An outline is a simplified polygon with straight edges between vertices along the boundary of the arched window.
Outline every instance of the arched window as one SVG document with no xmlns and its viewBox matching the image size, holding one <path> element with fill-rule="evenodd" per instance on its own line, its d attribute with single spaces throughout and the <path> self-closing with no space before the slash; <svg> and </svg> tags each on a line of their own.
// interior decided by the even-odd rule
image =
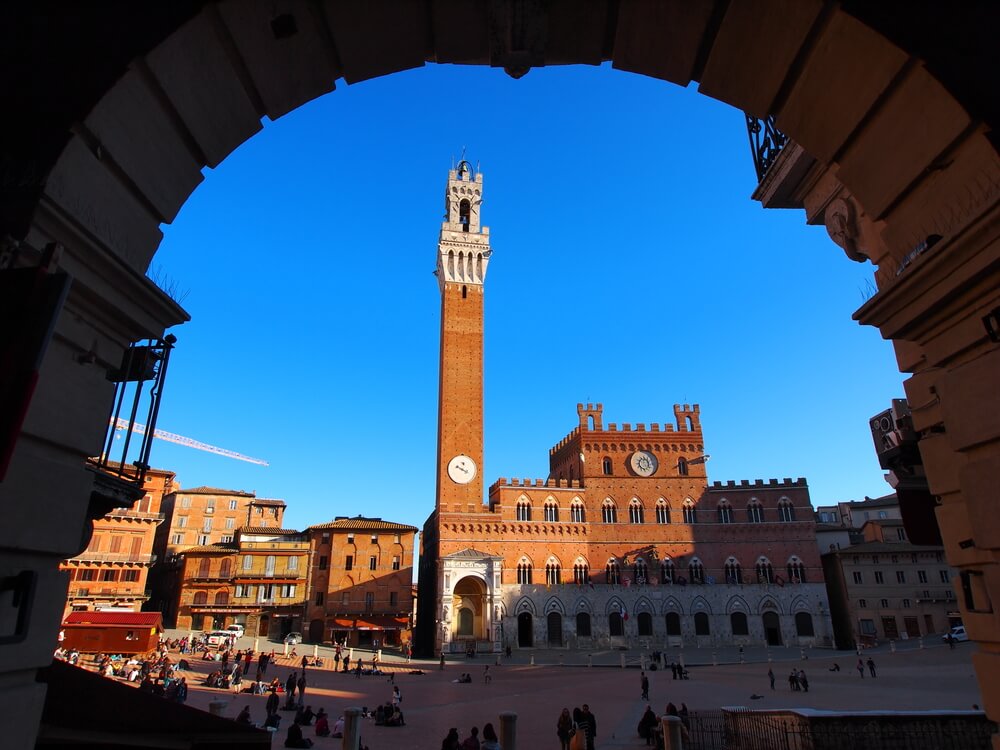
<svg viewBox="0 0 1000 750">
<path fill-rule="evenodd" d="M 613 468 L 612 461 L 610 457 L 604 457 L 602 461 L 602 466 L 603 474 L 610 476 L 613 472 Z"/>
<path fill-rule="evenodd" d="M 764 519 L 763 507 L 760 502 L 756 500 L 752 500 L 747 507 L 747 511 L 748 521 L 751 523 L 762 523 Z"/>
<path fill-rule="evenodd" d="M 558 585 L 561 581 L 561 567 L 557 560 L 550 559 L 546 566 L 546 583 L 549 585 Z"/>
<path fill-rule="evenodd" d="M 474 613 L 470 608 L 464 607 L 458 611 L 458 635 L 463 636 L 473 636 Z"/>
<path fill-rule="evenodd" d="M 762 583 L 769 584 L 774 583 L 774 577 L 773 568 L 771 564 L 767 559 L 762 557 L 756 562 L 756 574 L 758 583 Z"/>
<path fill-rule="evenodd" d="M 581 523 L 585 522 L 585 512 L 584 505 L 578 500 L 574 500 L 570 507 L 571 521 L 577 523 Z"/>
<path fill-rule="evenodd" d="M 681 636 L 681 622 L 679 613 L 675 612 L 670 612 L 665 615 L 666 632 L 668 636 Z"/>
<path fill-rule="evenodd" d="M 576 633 L 578 637 L 591 637 L 591 619 L 589 614 L 585 612 L 581 612 L 576 615 Z"/>
<path fill-rule="evenodd" d="M 617 523 L 617 510 L 614 502 L 610 499 L 606 499 L 602 505 L 602 519 L 604 523 Z"/>
<path fill-rule="evenodd" d="M 694 616 L 695 634 L 701 636 L 706 636 L 710 635 L 710 627 L 708 614 L 704 612 L 697 612 Z"/>
<path fill-rule="evenodd" d="M 787 578 L 790 583 L 806 583 L 806 571 L 805 566 L 800 559 L 796 557 L 792 557 L 787 564 Z"/>
<path fill-rule="evenodd" d="M 728 502 L 724 500 L 719 503 L 717 509 L 718 519 L 719 523 L 728 524 L 733 523 L 733 515 L 732 508 Z"/>
<path fill-rule="evenodd" d="M 633 578 L 635 583 L 641 585 L 648 582 L 648 570 L 646 562 L 643 558 L 637 558 L 633 566 Z"/>
<path fill-rule="evenodd" d="M 681 456 L 678 460 L 677 467 L 679 476 L 687 476 L 689 473 L 689 469 L 687 460 Z"/>
<path fill-rule="evenodd" d="M 629 504 L 629 522 L 632 524 L 643 524 L 643 507 L 641 503 L 638 499 L 632 499 Z"/>
<path fill-rule="evenodd" d="M 613 558 L 606 564 L 606 583 L 611 584 L 621 584 L 621 576 L 619 562 Z"/>
<path fill-rule="evenodd" d="M 532 566 L 530 562 L 524 559 L 517 565 L 517 584 L 532 584 Z"/>
<path fill-rule="evenodd" d="M 558 522 L 559 519 L 558 508 L 557 504 L 553 501 L 547 501 L 544 506 L 544 520 L 547 522 Z"/>
<path fill-rule="evenodd" d="M 795 615 L 795 623 L 797 636 L 802 637 L 810 637 L 814 636 L 814 629 L 812 617 L 809 612 L 797 612 Z"/>
<path fill-rule="evenodd" d="M 794 507 L 790 501 L 782 497 L 778 504 L 779 518 L 781 522 L 791 522 L 795 520 Z"/>
<path fill-rule="evenodd" d="M 579 584 L 590 584 L 589 567 L 586 562 L 578 559 L 574 566 L 574 583 Z"/>
<path fill-rule="evenodd" d="M 531 521 L 531 505 L 529 501 L 525 499 L 519 499 L 516 505 L 516 521 Z"/>
<path fill-rule="evenodd" d="M 689 579 L 691 583 L 697 583 L 701 584 L 704 583 L 704 567 L 698 558 L 694 558 L 689 564 Z"/>
<path fill-rule="evenodd" d="M 459 221 L 462 226 L 463 232 L 469 232 L 471 207 L 469 199 L 463 199 L 459 205 Z"/>
<path fill-rule="evenodd" d="M 741 584 L 743 583 L 741 566 L 735 558 L 730 557 L 725 564 L 725 575 L 727 584 Z"/>
<path fill-rule="evenodd" d="M 692 524 L 696 523 L 696 512 L 692 499 L 686 499 L 683 504 L 683 521 L 687 524 Z"/>
<path fill-rule="evenodd" d="M 747 614 L 740 612 L 733 612 L 730 617 L 732 634 L 735 636 L 740 635 L 749 635 L 748 621 Z"/>
<path fill-rule="evenodd" d="M 639 612 L 636 617 L 637 627 L 637 632 L 638 636 L 652 636 L 653 632 L 652 617 L 650 613 L 646 612 Z"/>
<path fill-rule="evenodd" d="M 207 604 L 208 598 L 207 592 L 203 591 L 198 591 L 194 593 L 192 601 L 193 605 L 203 605 Z"/>
<path fill-rule="evenodd" d="M 660 568 L 660 578 L 661 584 L 673 584 L 675 580 L 675 570 L 673 561 L 669 558 L 665 558 L 661 563 Z"/>
<path fill-rule="evenodd" d="M 198 573 L 197 578 L 210 578 L 210 564 L 211 562 L 209 558 L 202 558 L 199 562 Z"/>
<path fill-rule="evenodd" d="M 228 558 L 223 558 L 220 564 L 219 577 L 222 578 L 227 578 L 231 577 L 231 560 Z"/>
<path fill-rule="evenodd" d="M 226 591 L 220 591 L 215 594 L 214 601 L 215 606 L 223 606 L 228 605 L 229 601 L 229 593 Z"/>
<path fill-rule="evenodd" d="M 624 631 L 622 615 L 618 612 L 613 612 L 608 615 L 609 627 L 609 636 L 620 636 L 624 635 Z"/>
<path fill-rule="evenodd" d="M 656 502 L 656 522 L 659 524 L 670 524 L 670 517 L 669 508 L 666 502 L 662 498 Z"/>
</svg>

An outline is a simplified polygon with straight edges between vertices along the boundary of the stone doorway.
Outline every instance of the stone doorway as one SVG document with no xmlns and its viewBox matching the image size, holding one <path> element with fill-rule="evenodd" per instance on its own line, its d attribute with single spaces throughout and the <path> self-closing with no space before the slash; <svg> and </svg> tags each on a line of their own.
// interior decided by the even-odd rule
<svg viewBox="0 0 1000 750">
<path fill-rule="evenodd" d="M 550 612 L 547 617 L 547 642 L 550 647 L 560 647 L 563 645 L 562 624 L 562 616 L 557 612 Z"/>
<path fill-rule="evenodd" d="M 780 623 L 780 619 L 777 613 L 773 611 L 768 611 L 763 614 L 762 619 L 766 640 L 769 646 L 782 646 L 782 641 Z"/>
<path fill-rule="evenodd" d="M 518 646 L 522 648 L 529 648 L 533 647 L 533 619 L 530 613 L 523 612 L 518 615 L 517 621 L 518 631 Z"/>
</svg>

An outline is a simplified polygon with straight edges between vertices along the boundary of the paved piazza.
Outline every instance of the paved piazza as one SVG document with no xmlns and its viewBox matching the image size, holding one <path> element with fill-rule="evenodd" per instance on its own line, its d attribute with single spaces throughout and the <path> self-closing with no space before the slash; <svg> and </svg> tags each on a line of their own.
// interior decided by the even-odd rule
<svg viewBox="0 0 1000 750">
<path fill-rule="evenodd" d="M 407 725 L 399 728 L 377 726 L 365 719 L 361 739 L 373 750 L 405 747 L 414 750 L 438 750 L 449 727 L 457 727 L 463 740 L 471 726 L 491 721 L 499 728 L 498 713 L 510 710 L 518 714 L 518 747 L 522 750 L 558 749 L 555 726 L 560 709 L 588 703 L 598 720 L 598 748 L 645 747 L 634 731 L 646 703 L 640 700 L 639 652 L 626 652 L 627 669 L 620 668 L 621 652 L 596 652 L 588 669 L 586 653 L 535 650 L 535 666 L 527 663 L 531 656 L 523 652 L 498 667 L 491 659 L 454 659 L 440 672 L 437 662 L 415 660 L 409 665 L 392 653 L 383 652 L 383 667 L 395 672 Z M 767 679 L 768 651 L 748 648 L 743 665 L 735 648 L 720 650 L 713 655 L 720 665 L 712 666 L 713 652 L 688 648 L 683 653 L 692 678 L 686 681 L 672 681 L 670 670 L 649 672 L 651 706 L 660 714 L 668 701 L 687 704 L 690 710 L 717 710 L 720 706 L 739 705 L 757 709 L 803 707 L 840 710 L 968 709 L 981 702 L 971 663 L 975 645 L 962 643 L 953 651 L 929 639 L 927 649 L 918 649 L 916 644 L 902 644 L 895 654 L 884 646 L 864 652 L 877 662 L 878 679 L 858 678 L 854 652 L 812 651 L 803 662 L 798 649 L 771 649 L 777 690 L 770 692 Z M 326 669 L 308 669 L 307 703 L 315 710 L 323 706 L 334 720 L 346 706 L 373 706 L 391 699 L 391 686 L 386 677 L 345 675 Z M 249 703 L 254 722 L 263 722 L 265 697 L 202 688 L 200 677 L 211 670 L 211 664 L 196 657 L 191 660 L 189 705 L 205 708 L 215 699 L 229 700 L 224 715 L 232 717 Z M 787 677 L 792 667 L 805 669 L 811 686 L 808 693 L 789 691 Z M 280 664 L 268 669 L 268 677 L 285 679 L 293 668 L 291 659 L 281 659 L 281 645 L 275 645 Z M 316 738 L 309 727 L 303 732 L 321 748 L 341 748 L 341 739 Z M 282 727 L 271 746 L 281 748 L 292 713 L 282 712 Z M 471 672 L 473 684 L 454 684 L 461 672 Z M 483 683 L 484 664 L 491 663 L 492 684 Z M 355 649 L 367 665 L 372 653 Z M 840 673 L 827 671 L 835 661 L 842 667 Z M 305 645 L 298 652 L 311 655 L 314 647 Z M 246 648 L 254 644 L 246 637 L 237 645 Z M 423 675 L 408 674 L 409 669 L 423 669 Z M 752 694 L 765 696 L 751 701 Z"/>
</svg>

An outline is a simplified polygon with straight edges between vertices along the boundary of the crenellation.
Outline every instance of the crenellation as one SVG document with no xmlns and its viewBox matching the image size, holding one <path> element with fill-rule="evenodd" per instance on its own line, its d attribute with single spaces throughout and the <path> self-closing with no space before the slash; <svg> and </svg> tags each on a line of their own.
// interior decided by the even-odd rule
<svg viewBox="0 0 1000 750">
<path fill-rule="evenodd" d="M 616 423 L 609 423 L 608 428 L 607 426 L 607 431 L 611 432 L 615 432 L 617 431 L 617 427 Z"/>
<path fill-rule="evenodd" d="M 643 423 L 637 423 L 634 429 L 638 432 L 645 432 L 645 424 Z"/>
<path fill-rule="evenodd" d="M 651 423 L 650 426 L 650 431 L 653 432 L 660 432 L 660 425 L 657 423 Z"/>
</svg>

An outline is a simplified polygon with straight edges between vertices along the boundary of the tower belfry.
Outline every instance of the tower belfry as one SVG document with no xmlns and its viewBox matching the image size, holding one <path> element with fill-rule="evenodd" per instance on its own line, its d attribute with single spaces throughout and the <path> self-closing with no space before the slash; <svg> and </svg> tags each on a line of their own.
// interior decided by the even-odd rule
<svg viewBox="0 0 1000 750">
<path fill-rule="evenodd" d="M 481 506 L 483 499 L 483 298 L 485 277 L 490 256 L 489 229 L 480 225 L 483 179 L 464 158 L 455 169 L 449 171 L 445 200 L 445 216 L 440 229 L 436 273 L 442 298 L 441 319 L 437 478 L 436 506 L 439 510 L 459 503 L 464 511 L 471 502 Z"/>
</svg>

